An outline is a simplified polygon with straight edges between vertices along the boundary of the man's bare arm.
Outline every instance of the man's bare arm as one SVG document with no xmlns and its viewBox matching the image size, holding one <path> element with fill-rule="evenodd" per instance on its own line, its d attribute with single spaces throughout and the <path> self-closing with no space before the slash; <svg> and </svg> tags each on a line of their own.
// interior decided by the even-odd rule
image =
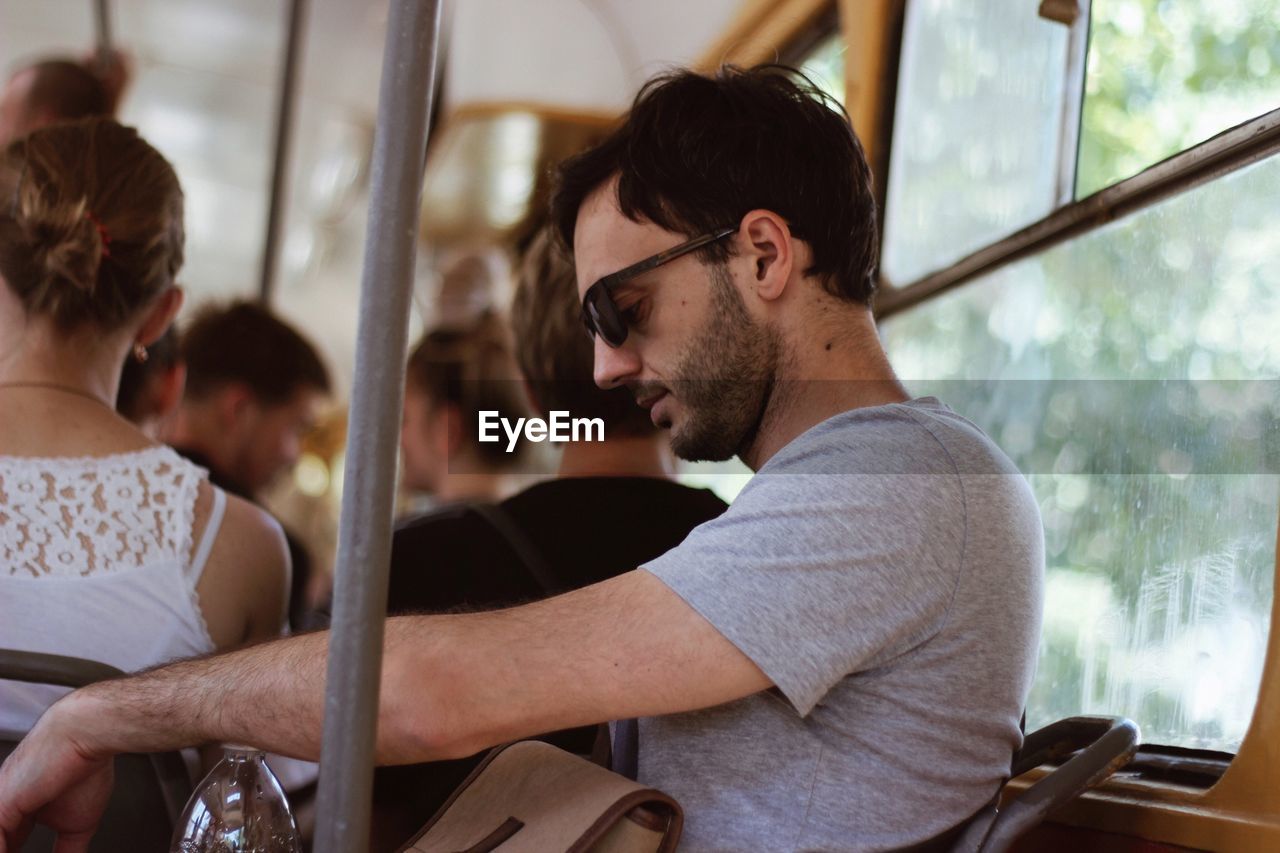
<svg viewBox="0 0 1280 853">
<path fill-rule="evenodd" d="M 743 697 L 773 686 L 757 666 L 656 577 L 640 570 L 561 596 L 515 609 L 482 614 L 396 622 L 390 626 L 387 642 L 398 650 L 389 657 L 383 676 L 397 687 L 383 690 L 381 722 L 398 726 L 399 737 L 379 740 L 381 758 L 392 762 L 464 756 L 491 745 L 544 732 L 606 720 L 671 713 L 712 706 Z M 386 752 L 405 742 L 411 743 L 409 755 Z"/>
<path fill-rule="evenodd" d="M 690 710 L 730 701 L 770 687 L 766 675 L 652 574 L 638 571 L 549 600 L 494 613 L 397 618 L 387 621 L 376 756 L 380 763 L 403 763 L 461 756 L 506 740 L 585 723 Z M 209 741 L 239 742 L 302 758 L 316 758 L 319 752 L 327 633 L 278 641 L 223 655 L 166 666 L 138 676 L 100 684 L 78 691 L 56 704 L 0 772 L 0 853 L 5 849 L 3 838 L 47 803 L 102 770 L 104 759 L 119 752 L 161 751 Z"/>
<path fill-rule="evenodd" d="M 766 689 L 771 684 L 755 665 L 657 579 L 645 572 L 636 572 L 546 601 L 490 613 L 392 618 L 387 625 L 379 719 L 378 758 L 381 763 L 401 763 L 464 755 L 509 739 L 603 720 L 674 712 L 710 706 Z M 104 753 L 159 751 L 209 741 L 238 742 L 301 758 L 318 758 L 327 632 L 272 642 L 232 653 L 170 665 L 132 678 L 99 684 L 78 692 L 73 701 L 78 718 L 91 719 L 84 746 Z"/>
</svg>

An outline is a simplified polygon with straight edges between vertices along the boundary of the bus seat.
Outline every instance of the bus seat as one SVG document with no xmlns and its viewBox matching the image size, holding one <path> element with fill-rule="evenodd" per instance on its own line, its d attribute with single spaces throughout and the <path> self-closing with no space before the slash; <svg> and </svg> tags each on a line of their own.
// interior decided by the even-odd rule
<svg viewBox="0 0 1280 853">
<path fill-rule="evenodd" d="M 90 846 L 91 853 L 107 853 L 127 850 L 139 853 L 168 853 L 175 825 L 193 789 L 184 762 L 176 752 L 149 755 L 120 755 L 115 760 L 115 786 L 104 817 Z M 0 649 L 0 679 L 69 687 L 77 687 L 125 674 L 118 669 L 98 662 L 50 654 Z M 54 849 L 54 833 L 37 826 L 19 853 L 45 853 Z M 0 762 L 9 756 L 26 732 L 0 732 Z"/>
<path fill-rule="evenodd" d="M 1073 717 L 1055 722 L 1028 735 L 1011 763 L 1010 778 L 1015 778 L 1048 762 L 1066 760 L 998 811 L 993 803 L 971 819 L 951 849 L 951 853 L 1006 853 L 1017 839 L 1057 809 L 1106 779 L 1132 759 L 1138 748 L 1140 733 L 1137 725 L 1124 717 Z"/>
</svg>

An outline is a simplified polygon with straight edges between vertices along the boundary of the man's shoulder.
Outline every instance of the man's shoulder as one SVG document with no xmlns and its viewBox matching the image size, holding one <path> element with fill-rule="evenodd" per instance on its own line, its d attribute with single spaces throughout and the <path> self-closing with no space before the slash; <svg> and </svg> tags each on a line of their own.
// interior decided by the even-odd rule
<svg viewBox="0 0 1280 853">
<path fill-rule="evenodd" d="M 536 593 L 526 578 L 518 557 L 506 542 L 470 504 L 460 504 L 441 507 L 402 521 L 397 525 L 392 539 L 388 605 L 390 612 L 429 611 L 438 612 L 458 607 L 488 607 L 516 601 Z"/>
<path fill-rule="evenodd" d="M 916 475 L 1017 474 L 1012 462 L 980 428 L 932 397 L 850 410 L 823 421 L 793 440 L 762 468 L 760 473 L 812 473 L 862 475 Z"/>
<path fill-rule="evenodd" d="M 675 481 L 658 477 L 614 476 L 556 478 L 530 486 L 503 502 L 502 507 L 518 520 L 532 519 L 553 511 L 606 511 L 613 513 L 624 507 L 659 505 L 670 511 L 713 517 L 723 512 L 728 505 L 710 489 L 686 486 Z"/>
<path fill-rule="evenodd" d="M 393 534 L 393 549 L 414 548 L 470 537 L 482 524 L 482 520 L 469 504 L 458 503 L 434 508 L 402 519 L 396 523 Z"/>
</svg>

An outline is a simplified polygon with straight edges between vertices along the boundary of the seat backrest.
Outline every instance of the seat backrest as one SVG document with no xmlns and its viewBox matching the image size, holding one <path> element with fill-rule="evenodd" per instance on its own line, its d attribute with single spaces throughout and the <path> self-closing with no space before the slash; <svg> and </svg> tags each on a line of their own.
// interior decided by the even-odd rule
<svg viewBox="0 0 1280 853">
<path fill-rule="evenodd" d="M 167 853 L 177 821 L 192 789 L 185 765 L 178 754 L 170 752 L 151 755 L 120 755 L 115 760 L 115 785 L 107 810 L 90 846 L 91 853 L 110 853 L 127 850 L 139 853 Z M 0 679 L 72 687 L 77 687 L 123 674 L 120 670 L 98 662 L 56 655 L 0 649 Z M 21 853 L 45 853 L 54 849 L 54 835 L 40 826 L 22 847 Z M 0 762 L 10 754 L 26 732 L 0 732 Z"/>
<path fill-rule="evenodd" d="M 991 819 L 994 808 L 986 809 L 971 820 L 952 849 L 952 853 L 1005 853 L 1016 839 L 1040 822 L 1049 814 L 1107 778 L 1132 759 L 1138 748 L 1140 733 L 1137 725 L 1128 719 L 1116 717 L 1072 717 L 1053 723 L 1026 736 L 1022 747 L 1013 758 L 1010 777 L 1014 778 L 1048 762 L 1066 760 L 998 811 Z"/>
</svg>

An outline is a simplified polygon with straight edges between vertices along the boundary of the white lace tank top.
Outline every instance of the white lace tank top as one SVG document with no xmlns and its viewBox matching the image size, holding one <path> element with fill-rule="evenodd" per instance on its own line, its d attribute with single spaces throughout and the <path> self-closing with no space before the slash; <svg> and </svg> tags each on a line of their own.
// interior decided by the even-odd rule
<svg viewBox="0 0 1280 853">
<path fill-rule="evenodd" d="M 196 586 L 220 526 L 225 506 L 225 495 L 215 487 L 213 508 L 199 542 L 193 541 L 194 510 L 199 486 L 208 473 L 165 446 L 94 458 L 29 458 L 0 456 L 0 648 L 51 653 L 99 661 L 129 672 L 174 659 L 208 653 L 215 649 L 197 599 Z M 0 731 L 21 732 L 30 727 L 47 706 L 67 691 L 62 688 L 0 680 Z"/>
</svg>

